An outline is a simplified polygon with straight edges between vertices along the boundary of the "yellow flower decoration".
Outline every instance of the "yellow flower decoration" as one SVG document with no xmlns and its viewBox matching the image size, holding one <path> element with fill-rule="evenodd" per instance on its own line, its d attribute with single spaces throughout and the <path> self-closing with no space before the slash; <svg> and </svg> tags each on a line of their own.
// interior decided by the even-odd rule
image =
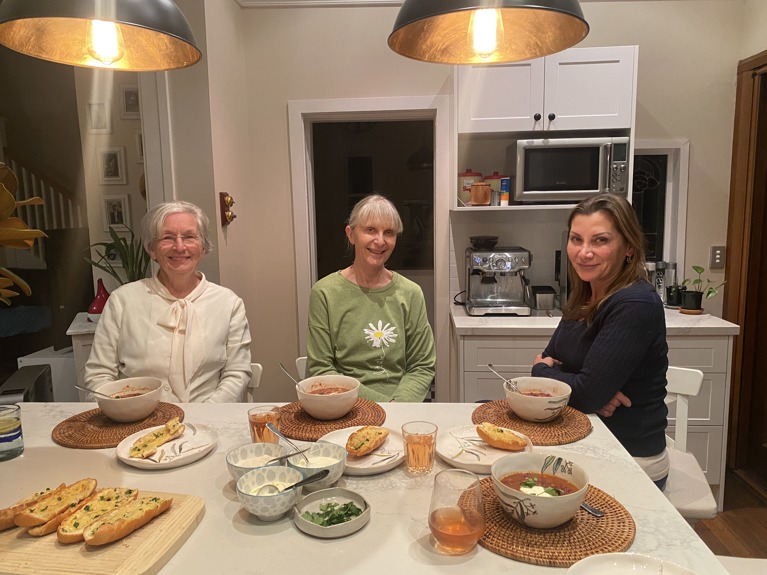
<svg viewBox="0 0 767 575">
<path fill-rule="evenodd" d="M 40 230 L 30 229 L 20 218 L 11 216 L 18 206 L 35 205 L 43 205 L 43 200 L 37 196 L 23 201 L 17 202 L 14 195 L 18 188 L 18 181 L 15 175 L 8 166 L 0 162 L 0 246 L 19 249 L 27 249 L 31 248 L 36 238 L 47 237 L 45 233 Z M 0 267 L 0 302 L 10 305 L 10 298 L 20 294 L 11 287 L 17 287 L 26 295 L 31 295 L 31 289 L 25 281 L 8 269 Z"/>
</svg>

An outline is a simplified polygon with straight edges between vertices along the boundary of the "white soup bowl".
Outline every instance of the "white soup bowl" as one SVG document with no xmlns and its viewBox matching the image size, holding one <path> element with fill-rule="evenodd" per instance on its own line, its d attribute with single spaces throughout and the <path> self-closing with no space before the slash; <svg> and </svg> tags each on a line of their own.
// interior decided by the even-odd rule
<svg viewBox="0 0 767 575">
<path fill-rule="evenodd" d="M 94 394 L 99 407 L 104 414 L 111 419 L 118 422 L 133 422 L 141 420 L 147 417 L 157 408 L 162 394 L 162 380 L 152 377 L 133 377 L 114 381 L 100 385 L 96 391 L 110 396 L 119 392 L 128 386 L 135 388 L 150 388 L 148 392 L 136 396 L 117 399 L 115 398 L 107 399 Z"/>
</svg>

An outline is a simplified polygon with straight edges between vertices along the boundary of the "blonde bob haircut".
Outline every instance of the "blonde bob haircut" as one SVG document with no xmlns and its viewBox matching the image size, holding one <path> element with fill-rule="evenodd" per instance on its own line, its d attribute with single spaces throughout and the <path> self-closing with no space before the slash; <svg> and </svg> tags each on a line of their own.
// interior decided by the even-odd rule
<svg viewBox="0 0 767 575">
<path fill-rule="evenodd" d="M 214 249 L 209 238 L 209 219 L 202 209 L 194 204 L 183 201 L 173 201 L 159 204 L 148 211 L 141 220 L 140 232 L 144 248 L 148 253 L 153 245 L 160 237 L 165 219 L 170 215 L 179 213 L 192 215 L 197 220 L 197 226 L 205 255 L 209 253 Z"/>
<path fill-rule="evenodd" d="M 574 320 L 584 319 L 588 322 L 606 299 L 619 290 L 640 281 L 649 281 L 645 265 L 645 238 L 633 208 L 623 196 L 607 193 L 601 193 L 581 201 L 572 211 L 568 220 L 568 245 L 571 226 L 574 218 L 579 215 L 587 216 L 599 212 L 605 214 L 633 252 L 632 256 L 625 259 L 622 265 L 609 284 L 604 297 L 597 301 L 590 301 L 592 296 L 590 284 L 580 279 L 568 258 L 568 281 L 572 288 L 563 312 L 563 319 Z"/>
<path fill-rule="evenodd" d="M 398 235 L 403 232 L 403 224 L 400 216 L 394 204 L 387 198 L 379 194 L 372 194 L 364 198 L 357 203 L 352 210 L 348 220 L 348 225 L 353 229 L 359 225 L 364 226 L 368 224 L 373 223 L 381 225 L 387 229 L 391 229 Z"/>
</svg>

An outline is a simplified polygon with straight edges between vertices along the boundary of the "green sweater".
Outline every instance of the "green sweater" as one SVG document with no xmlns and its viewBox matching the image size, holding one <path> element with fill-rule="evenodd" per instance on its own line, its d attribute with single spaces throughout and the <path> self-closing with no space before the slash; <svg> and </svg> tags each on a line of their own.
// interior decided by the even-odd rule
<svg viewBox="0 0 767 575">
<path fill-rule="evenodd" d="M 317 281 L 310 294 L 307 351 L 307 375 L 342 374 L 356 378 L 363 384 L 360 388 L 360 397 L 379 402 L 420 402 L 426 397 L 435 373 L 435 349 L 432 331 L 428 321 L 423 293 L 417 284 L 396 273 L 386 287 L 371 289 L 363 288 L 343 277 L 339 271 Z"/>
</svg>

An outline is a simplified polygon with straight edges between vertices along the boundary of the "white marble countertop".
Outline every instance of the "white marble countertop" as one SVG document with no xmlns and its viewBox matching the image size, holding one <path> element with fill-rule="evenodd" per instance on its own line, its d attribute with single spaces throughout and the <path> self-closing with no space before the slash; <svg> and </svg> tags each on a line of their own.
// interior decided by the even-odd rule
<svg viewBox="0 0 767 575">
<path fill-rule="evenodd" d="M 68 336 L 77 335 L 95 334 L 97 323 L 89 321 L 87 312 L 81 312 L 76 315 L 66 333 Z"/>
<path fill-rule="evenodd" d="M 551 336 L 560 320 L 560 316 L 553 312 L 551 318 L 545 315 L 521 316 L 469 316 L 464 306 L 450 305 L 451 317 L 455 333 L 460 336 Z M 678 309 L 665 308 L 667 336 L 692 335 L 690 336 L 737 335 L 740 330 L 739 326 L 710 314 L 688 315 L 680 313 Z"/>
<path fill-rule="evenodd" d="M 426 520 L 434 474 L 448 466 L 439 459 L 431 473 L 421 476 L 409 476 L 402 465 L 386 474 L 363 477 L 342 477 L 337 485 L 362 493 L 373 509 L 370 523 L 358 533 L 339 540 L 314 539 L 300 532 L 287 517 L 272 523 L 262 523 L 240 508 L 225 462 L 225 455 L 232 447 L 249 441 L 246 413 L 251 404 L 182 404 L 188 422 L 208 425 L 219 433 L 217 448 L 201 460 L 180 468 L 153 471 L 139 470 L 117 461 L 114 449 L 86 450 L 62 448 L 51 440 L 51 430 L 62 420 L 96 405 L 73 403 L 22 403 L 22 416 L 25 450 L 21 457 L 0 463 L 1 479 L 0 508 L 26 496 L 41 484 L 75 481 L 84 477 L 96 477 L 101 485 L 129 485 L 140 489 L 192 494 L 205 499 L 205 514 L 195 531 L 162 569 L 161 574 L 223 573 L 232 574 L 275 573 L 311 573 L 315 574 L 362 573 L 368 575 L 477 573 L 564 574 L 566 569 L 537 566 L 510 560 L 480 547 L 465 556 L 447 557 L 434 552 Z M 636 537 L 629 550 L 682 565 L 699 575 L 727 575 L 708 548 L 598 419 L 592 416 L 593 432 L 580 442 L 555 448 L 586 468 L 592 484 L 609 493 L 628 509 L 636 523 Z M 470 424 L 475 404 L 391 404 L 382 405 L 388 414 L 384 426 L 397 430 L 403 422 L 425 418 L 437 424 L 442 432 L 456 426 Z"/>
</svg>

